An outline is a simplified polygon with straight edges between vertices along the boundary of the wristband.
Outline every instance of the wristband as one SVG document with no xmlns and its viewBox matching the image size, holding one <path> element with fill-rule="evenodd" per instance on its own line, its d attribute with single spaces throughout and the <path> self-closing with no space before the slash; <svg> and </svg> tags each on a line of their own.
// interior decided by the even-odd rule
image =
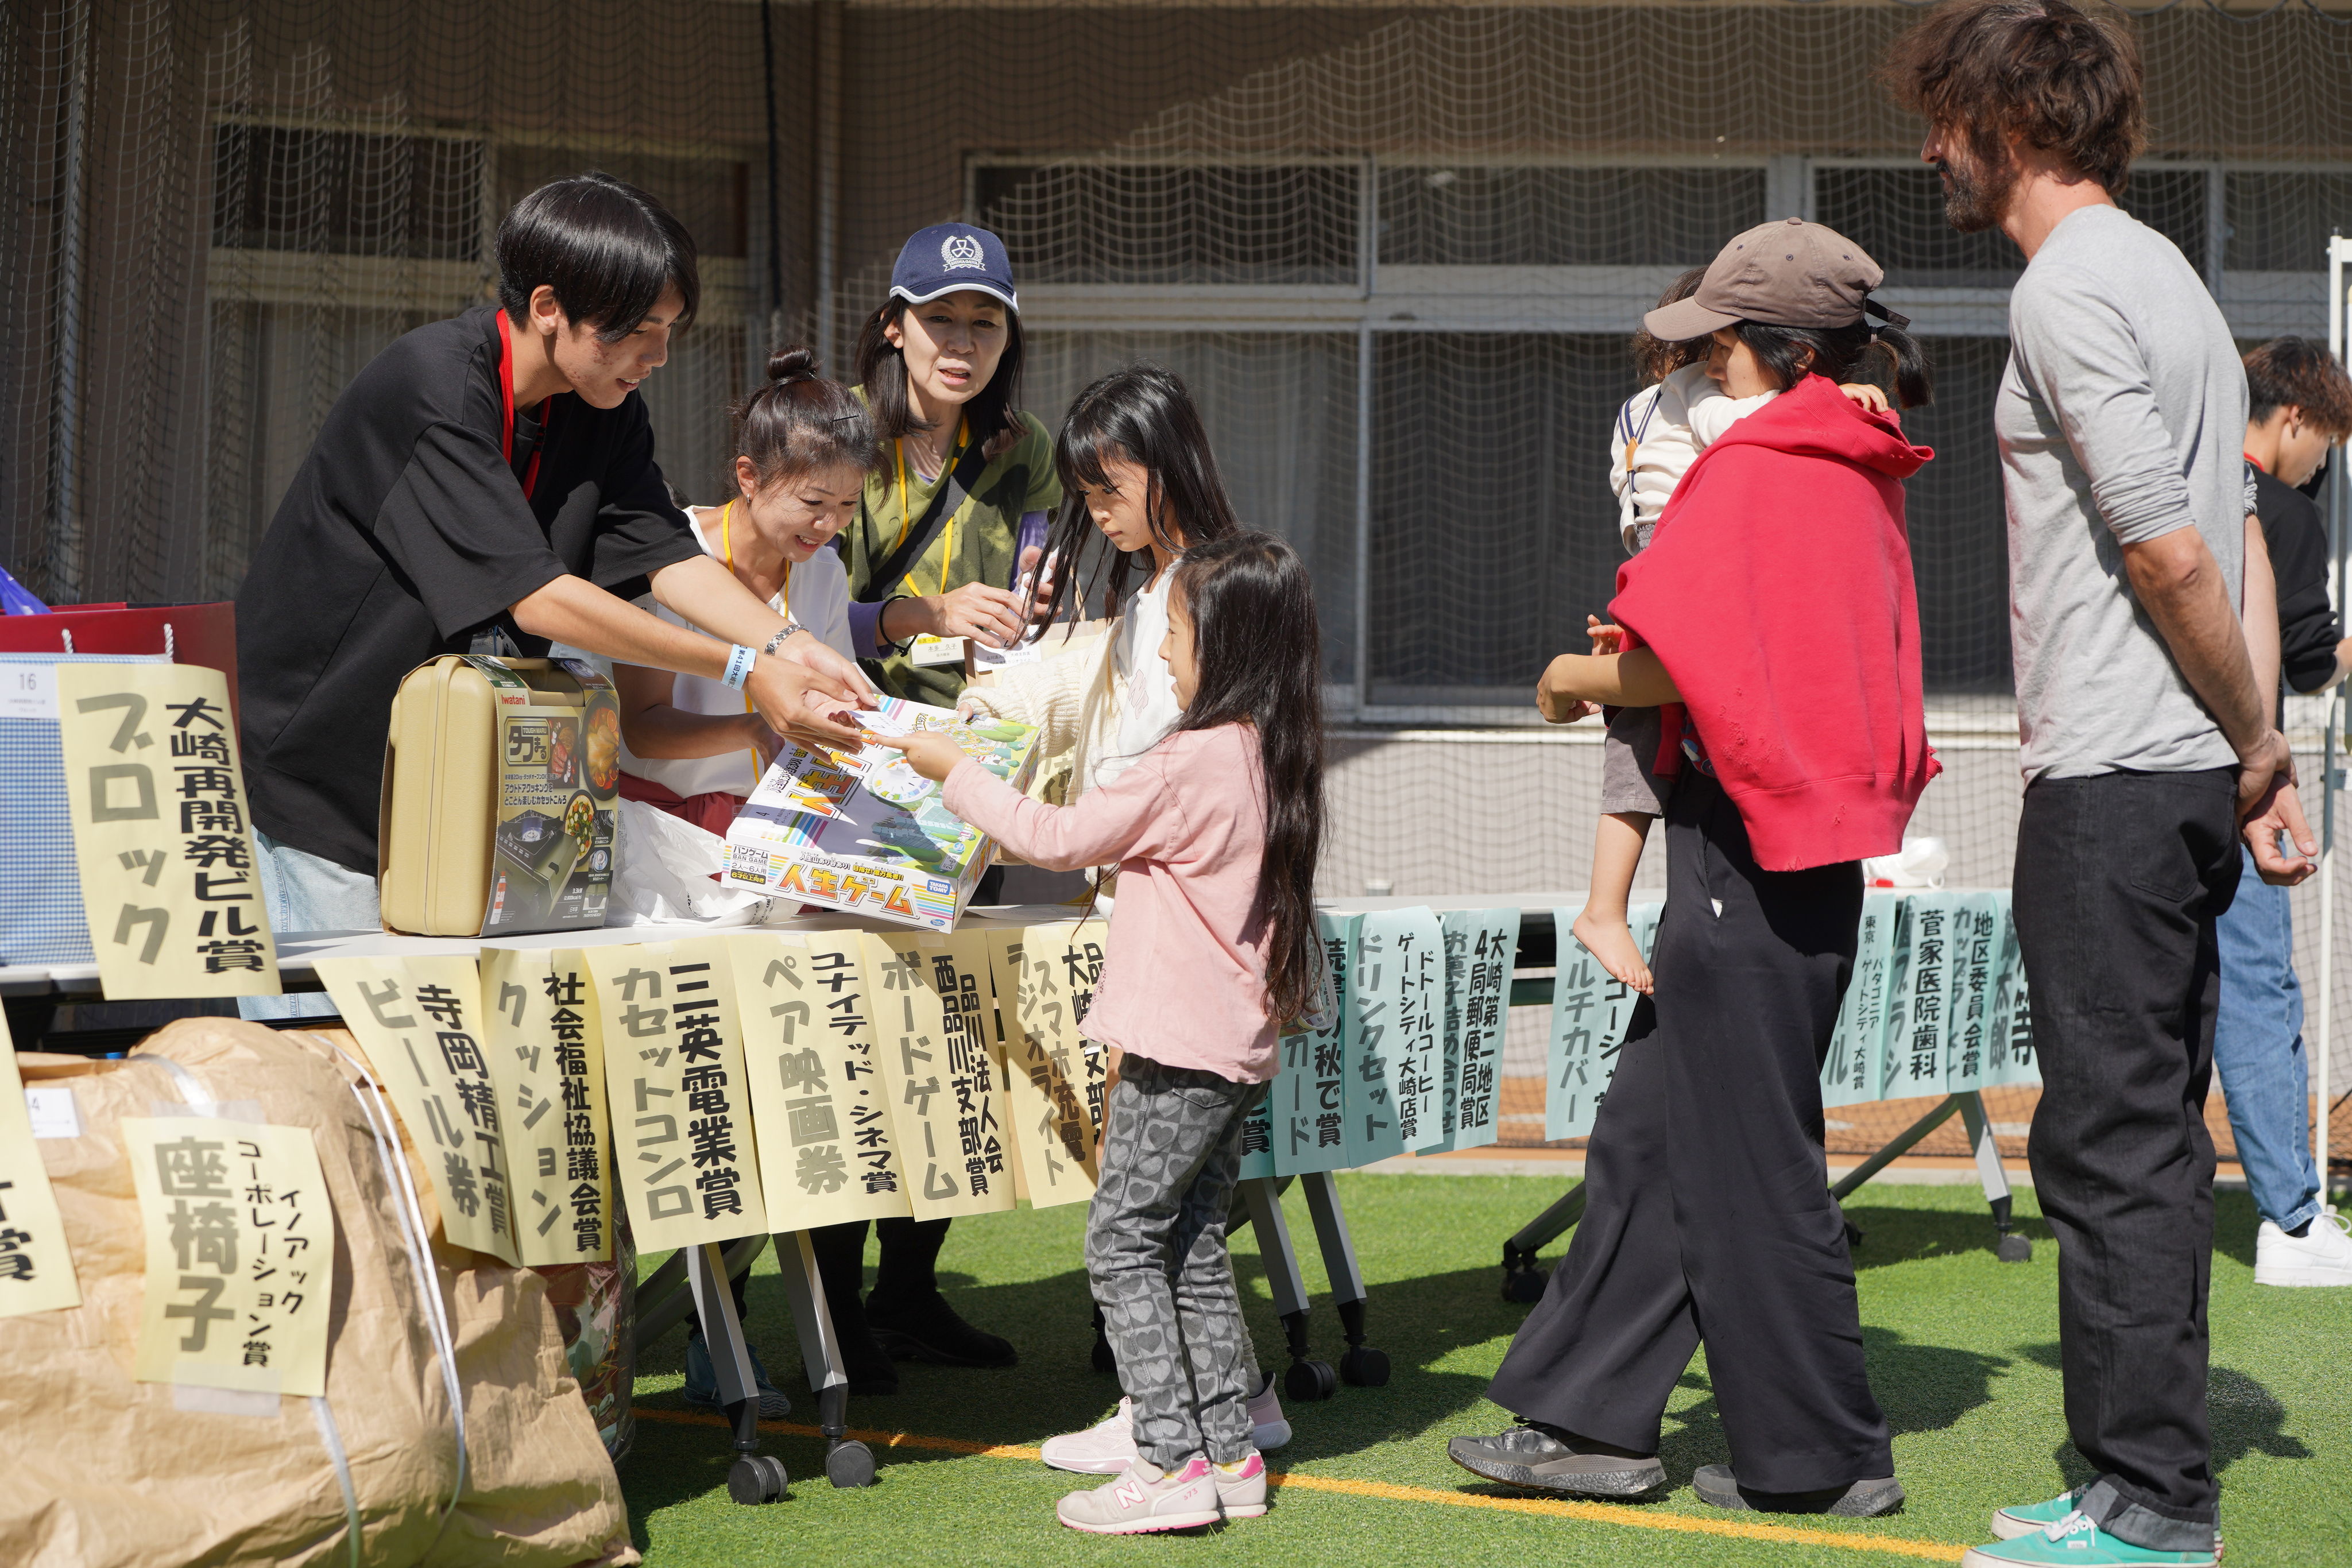
<svg viewBox="0 0 2352 1568">
<path fill-rule="evenodd" d="M 763 655 L 773 655 L 785 641 L 804 630 L 796 620 L 788 619 L 784 624 L 760 651 Z"/>
<path fill-rule="evenodd" d="M 724 685 L 730 689 L 740 690 L 745 684 L 758 656 L 754 649 L 742 645 L 733 645 L 727 666 L 721 678 Z"/>
</svg>

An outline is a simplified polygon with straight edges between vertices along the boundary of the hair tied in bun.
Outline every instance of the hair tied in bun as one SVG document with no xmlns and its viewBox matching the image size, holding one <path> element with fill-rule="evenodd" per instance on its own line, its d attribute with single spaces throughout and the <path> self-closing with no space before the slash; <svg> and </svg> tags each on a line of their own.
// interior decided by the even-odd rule
<svg viewBox="0 0 2352 1568">
<path fill-rule="evenodd" d="M 768 381 L 733 406 L 736 453 L 754 464 L 762 490 L 802 474 L 844 466 L 871 473 L 879 458 L 879 444 L 870 413 L 850 389 L 822 376 L 816 354 L 806 347 L 794 345 L 775 349 L 766 360 Z"/>
<path fill-rule="evenodd" d="M 787 386 L 821 379 L 821 368 L 814 350 L 795 345 L 777 349 L 771 352 L 767 364 L 767 375 L 770 382 Z"/>
</svg>

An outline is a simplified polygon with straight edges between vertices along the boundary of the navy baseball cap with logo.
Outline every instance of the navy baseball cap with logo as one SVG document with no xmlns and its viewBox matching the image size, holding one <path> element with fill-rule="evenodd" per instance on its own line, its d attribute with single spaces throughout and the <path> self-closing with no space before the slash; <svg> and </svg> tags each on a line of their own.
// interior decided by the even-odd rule
<svg viewBox="0 0 2352 1568">
<path fill-rule="evenodd" d="M 990 231 L 968 224 L 948 223 L 921 229 L 907 241 L 893 269 L 891 296 L 914 304 L 923 303 L 968 288 L 984 293 L 1017 311 L 1018 302 L 1007 253 L 1002 240 Z"/>
</svg>

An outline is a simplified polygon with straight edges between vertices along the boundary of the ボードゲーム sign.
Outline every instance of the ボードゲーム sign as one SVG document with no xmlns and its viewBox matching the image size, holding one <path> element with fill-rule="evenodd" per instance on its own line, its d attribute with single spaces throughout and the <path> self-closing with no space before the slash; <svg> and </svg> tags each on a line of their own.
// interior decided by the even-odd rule
<svg viewBox="0 0 2352 1568">
<path fill-rule="evenodd" d="M 194 664 L 64 664 L 55 667 L 60 745 L 82 899 L 102 987 L 110 998 L 171 998 L 278 994 L 280 985 L 246 810 L 236 730 L 223 672 Z"/>
<path fill-rule="evenodd" d="M 925 1219 L 1009 1209 L 1014 1206 L 1013 1178 L 1006 1160 L 1003 1098 L 986 1019 L 987 956 L 984 938 L 895 931 L 866 936 L 867 964 L 875 978 L 873 999 L 877 1050 L 894 1134 L 915 1218 Z"/>
<path fill-rule="evenodd" d="M 119 1124 L 146 1232 L 146 1276 L 134 1374 L 137 1380 L 300 1396 L 323 1396 L 335 1250 L 334 1220 L 310 1129 L 200 1117 L 125 1118 Z"/>
</svg>

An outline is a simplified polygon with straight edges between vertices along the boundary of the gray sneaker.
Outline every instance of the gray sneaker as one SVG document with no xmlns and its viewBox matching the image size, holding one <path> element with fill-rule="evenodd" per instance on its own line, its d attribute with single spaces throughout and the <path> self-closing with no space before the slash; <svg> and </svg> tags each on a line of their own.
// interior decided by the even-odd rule
<svg viewBox="0 0 2352 1568">
<path fill-rule="evenodd" d="M 1869 1518 L 1892 1512 L 1902 1507 L 1906 1493 L 1893 1477 L 1857 1480 L 1844 1488 L 1801 1493 L 1767 1493 L 1740 1488 L 1729 1465 L 1708 1465 L 1696 1470 L 1692 1485 L 1703 1501 L 1726 1510 L 1801 1513 L 1823 1513 L 1844 1517 Z"/>
<path fill-rule="evenodd" d="M 1526 1489 L 1591 1496 L 1627 1497 L 1648 1492 L 1665 1484 L 1663 1465 L 1655 1455 L 1638 1456 L 1610 1446 L 1521 1424 L 1490 1437 L 1458 1437 L 1449 1440 L 1447 1453 L 1452 1461 L 1486 1479 Z"/>
</svg>

